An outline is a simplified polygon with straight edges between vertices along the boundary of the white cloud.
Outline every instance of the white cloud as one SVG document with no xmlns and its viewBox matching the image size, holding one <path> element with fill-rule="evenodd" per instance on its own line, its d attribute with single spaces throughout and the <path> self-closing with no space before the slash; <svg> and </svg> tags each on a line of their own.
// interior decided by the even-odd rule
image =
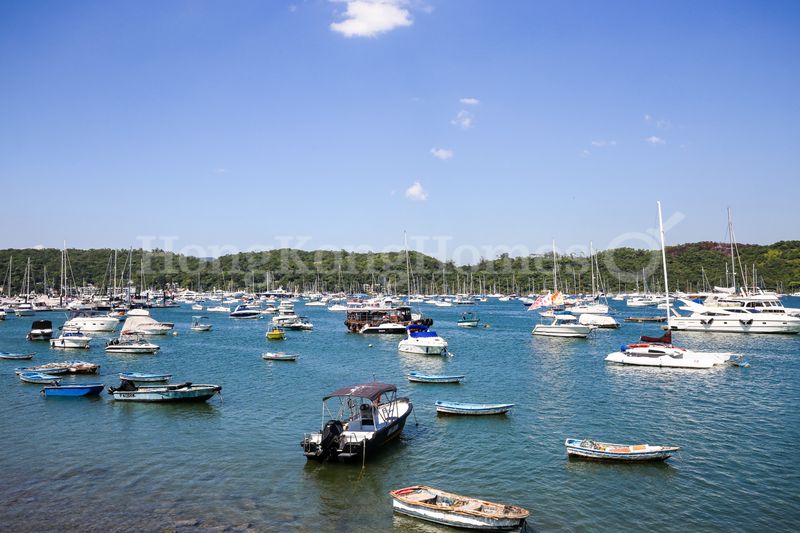
<svg viewBox="0 0 800 533">
<path fill-rule="evenodd" d="M 590 151 L 585 149 L 581 151 L 580 156 L 582 158 L 586 158 L 590 156 Z"/>
<path fill-rule="evenodd" d="M 453 157 L 454 153 L 452 149 L 438 148 L 434 148 L 429 152 L 435 157 L 441 160 L 447 160 Z"/>
<path fill-rule="evenodd" d="M 41 250 L 45 249 L 45 246 L 42 244 L 38 244 L 31 247 L 35 250 Z"/>
<path fill-rule="evenodd" d="M 407 188 L 405 192 L 405 196 L 409 199 L 413 201 L 424 201 L 428 198 L 428 194 L 423 188 L 423 187 L 419 181 L 415 181 L 411 186 Z"/>
<path fill-rule="evenodd" d="M 455 125 L 463 129 L 468 129 L 472 127 L 474 119 L 474 115 L 468 111 L 464 110 L 460 110 L 455 118 L 451 120 L 451 124 Z"/>
<path fill-rule="evenodd" d="M 645 141 L 652 145 L 662 145 L 667 144 L 665 140 L 659 137 L 655 136 L 650 136 L 645 139 Z"/>
<path fill-rule="evenodd" d="M 656 126 L 659 128 L 664 129 L 671 127 L 671 122 L 668 120 L 661 119 L 656 122 Z"/>
<path fill-rule="evenodd" d="M 225 168 L 216 168 L 211 171 L 215 174 L 225 174 L 229 171 Z"/>
<path fill-rule="evenodd" d="M 347 6 L 342 22 L 335 22 L 330 25 L 331 30 L 342 34 L 346 37 L 373 37 L 392 30 L 398 27 L 409 26 L 413 23 L 409 11 L 399 6 L 404 2 L 400 0 L 351 0 L 346 2 Z"/>
<path fill-rule="evenodd" d="M 617 142 L 614 140 L 597 139 L 599 140 L 592 140 L 591 142 L 592 146 L 599 147 L 616 146 Z"/>
<path fill-rule="evenodd" d="M 466 97 L 468 98 L 462 98 L 460 99 L 460 103 L 466 105 L 478 105 L 481 101 L 476 98 Z"/>
<path fill-rule="evenodd" d="M 648 114 L 645 114 L 644 117 L 644 121 L 647 122 L 651 122 L 652 120 L 652 116 Z"/>
</svg>

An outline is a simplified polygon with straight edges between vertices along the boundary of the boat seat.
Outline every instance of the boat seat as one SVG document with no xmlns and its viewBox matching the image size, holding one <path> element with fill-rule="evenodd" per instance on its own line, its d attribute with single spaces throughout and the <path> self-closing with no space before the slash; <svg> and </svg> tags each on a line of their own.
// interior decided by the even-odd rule
<svg viewBox="0 0 800 533">
<path fill-rule="evenodd" d="M 482 506 L 482 503 L 478 501 L 472 500 L 470 500 L 460 507 L 461 510 L 472 511 L 479 511 Z"/>
<path fill-rule="evenodd" d="M 437 496 L 429 492 L 425 491 L 403 496 L 410 501 L 420 503 L 434 503 Z"/>
</svg>

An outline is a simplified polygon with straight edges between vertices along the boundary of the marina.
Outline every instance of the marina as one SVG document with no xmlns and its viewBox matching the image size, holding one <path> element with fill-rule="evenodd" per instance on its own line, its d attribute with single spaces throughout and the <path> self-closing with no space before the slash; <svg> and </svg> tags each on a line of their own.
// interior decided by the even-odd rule
<svg viewBox="0 0 800 533">
<path fill-rule="evenodd" d="M 626 324 L 576 343 L 529 335 L 534 316 L 518 302 L 491 298 L 477 307 L 493 328 L 479 332 L 458 326 L 458 308 L 425 307 L 425 313 L 456 354 L 447 358 L 397 352 L 397 336 L 351 334 L 342 323 L 342 315 L 318 306 L 303 310 L 317 326 L 311 333 L 286 337 L 286 352 L 301 355 L 294 364 L 265 365 L 259 354 L 268 348 L 264 321 L 230 320 L 224 314 L 209 316 L 214 330 L 201 335 L 162 336 L 160 356 L 105 354 L 102 336 L 81 357 L 101 366 L 93 380 L 115 383 L 123 371 L 174 376 L 223 386 L 225 397 L 144 411 L 148 402 L 113 401 L 107 392 L 83 401 L 44 402 L 35 386 L 22 386 L 14 375 L 15 361 L 0 361 L 6 368 L 0 375 L 6 400 L 0 411 L 6 421 L 25 430 L 6 432 L 9 449 L 1 461 L 14 483 L 0 487 L 4 498 L 14 499 L 39 489 L 38 478 L 58 481 L 59 463 L 43 460 L 23 465 L 24 438 L 55 416 L 93 427 L 100 437 L 89 451 L 79 439 L 60 439 L 57 448 L 41 441 L 36 445 L 41 454 L 70 453 L 81 476 L 69 482 L 82 496 L 62 496 L 58 502 L 37 502 L 37 509 L 48 513 L 48 523 L 67 527 L 81 517 L 99 528 L 118 528 L 120 515 L 127 528 L 152 530 L 196 520 L 199 529 L 250 522 L 257 529 L 292 529 L 295 520 L 312 525 L 321 513 L 343 529 L 418 531 L 417 519 L 392 514 L 388 491 L 418 483 L 519 505 L 532 511 L 529 524 L 545 530 L 584 525 L 608 529 L 622 527 L 615 503 L 597 502 L 589 513 L 581 502 L 595 492 L 637 490 L 644 482 L 659 498 L 645 506 L 630 501 L 623 506 L 657 528 L 669 528 L 668 514 L 678 505 L 691 505 L 682 495 L 698 491 L 709 480 L 725 480 L 726 494 L 709 493 L 687 522 L 703 529 L 702 510 L 715 508 L 734 496 L 753 501 L 746 515 L 734 509 L 725 523 L 746 521 L 754 527 L 789 523 L 791 514 L 778 514 L 763 498 L 776 487 L 788 493 L 791 485 L 760 445 L 765 431 L 786 442 L 799 437 L 798 428 L 767 413 L 773 409 L 788 410 L 800 380 L 793 362 L 800 338 L 793 336 L 735 336 L 737 352 L 751 356 L 752 367 L 715 366 L 704 370 L 632 368 L 610 365 L 603 360 L 613 348 L 659 329 L 652 325 Z M 297 442 L 320 423 L 319 398 L 360 378 L 368 383 L 374 375 L 411 399 L 415 410 L 399 437 L 366 458 L 362 481 L 378 487 L 363 497 L 377 512 L 353 519 L 354 504 L 330 502 L 319 493 L 348 489 L 350 473 L 361 472 L 361 457 L 352 457 L 353 465 L 307 463 Z M 577 433 L 616 442 L 673 442 L 682 449 L 660 469 L 631 470 L 620 476 L 592 471 L 592 463 L 564 462 L 564 439 Z M 447 389 L 447 399 L 496 399 L 516 404 L 507 416 L 437 417 L 435 404 Z M 146 497 L 127 497 L 125 507 L 137 512 L 121 515 L 120 492 L 106 487 L 102 493 L 94 489 L 93 467 L 105 480 L 139 479 L 160 485 L 158 503 Z M 0 325 L 4 350 L 22 354 L 30 350 L 25 334 L 31 323 L 12 316 Z M 673 343 L 722 352 L 731 349 L 731 335 L 673 332 Z M 443 457 L 457 443 L 473 441 L 476 430 L 483 433 L 482 450 L 468 449 L 458 455 L 464 470 L 431 469 L 426 458 Z M 216 482 L 195 484 L 192 491 L 201 497 L 197 504 L 185 500 L 174 472 L 188 472 L 182 455 L 195 455 L 191 471 L 214 476 Z M 721 457 L 719 451 L 732 440 L 755 459 L 749 468 L 770 485 L 750 484 L 740 475 L 735 457 Z M 187 329 L 195 312 L 188 306 L 152 310 L 153 318 Z M 289 502 L 257 497 L 258 507 L 248 508 L 254 493 L 268 493 L 277 479 L 297 500 Z M 282 419 L 286 402 L 295 407 L 292 426 L 275 435 L 261 421 Z M 472 378 L 453 385 L 407 381 L 413 371 L 429 378 L 468 375 Z M 35 359 L 41 364 L 65 364 L 59 350 L 38 350 Z M 12 523 L 32 520 L 23 503 L 4 513 Z M 138 443 L 117 449 L 114 436 L 135 430 Z M 213 467 L 221 452 L 235 462 L 223 474 Z M 87 493 L 109 510 L 105 514 L 82 504 Z M 56 377 L 64 384 L 84 380 L 67 369 Z M 153 449 L 160 452 L 159 471 L 146 469 Z M 702 405 L 704 424 L 684 423 Z M 54 512 L 66 500 L 74 511 L 69 518 Z M 197 434 L 207 441 L 207 449 L 195 448 Z M 797 307 L 800 299 L 788 298 L 786 307 Z M 263 393 L 251 394 L 255 385 L 264 384 Z M 732 417 L 731 405 L 747 415 Z M 171 435 L 169 444 L 161 442 L 164 431 Z M 159 519 L 146 510 L 161 509 Z M 573 483 L 572 490 L 552 489 Z M 765 404 L 763 389 L 772 391 Z M 169 431 L 177 422 L 180 433 Z"/>
</svg>

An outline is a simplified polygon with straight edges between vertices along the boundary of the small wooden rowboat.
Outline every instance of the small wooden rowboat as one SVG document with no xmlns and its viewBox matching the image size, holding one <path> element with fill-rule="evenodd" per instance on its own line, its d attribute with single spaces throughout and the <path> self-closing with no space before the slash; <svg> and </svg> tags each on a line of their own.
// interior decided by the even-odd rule
<svg viewBox="0 0 800 533">
<path fill-rule="evenodd" d="M 32 359 L 35 354 L 34 352 L 30 353 L 20 353 L 0 352 L 0 359 L 13 360 L 27 360 Z"/>
<path fill-rule="evenodd" d="M 43 388 L 41 392 L 45 397 L 75 397 L 99 395 L 105 386 L 101 383 L 84 383 L 82 384 L 73 384 L 57 386 L 48 386 Z"/>
<path fill-rule="evenodd" d="M 513 403 L 509 404 L 484 404 L 438 401 L 435 404 L 438 413 L 446 414 L 469 415 L 497 415 L 507 413 L 514 405 Z"/>
<path fill-rule="evenodd" d="M 80 374 L 90 374 L 97 373 L 101 365 L 97 364 L 81 361 L 66 361 L 55 363 L 49 363 L 26 368 L 19 368 L 15 369 L 15 373 L 19 375 L 23 372 L 42 372 L 50 374 L 63 374 L 67 373 Z"/>
<path fill-rule="evenodd" d="M 426 374 L 418 372 L 410 372 L 407 377 L 409 381 L 413 382 L 428 383 L 459 383 L 464 377 L 464 375 L 444 375 Z"/>
<path fill-rule="evenodd" d="M 568 439 L 564 442 L 567 449 L 568 456 L 596 460 L 623 461 L 664 461 L 681 448 L 673 446 L 657 446 L 645 444 L 628 445 L 624 444 L 616 444 L 599 442 L 588 439 Z"/>
<path fill-rule="evenodd" d="M 23 372 L 19 374 L 20 380 L 26 383 L 37 384 L 58 385 L 60 382 L 60 378 L 55 375 L 38 372 Z"/>
<path fill-rule="evenodd" d="M 413 486 L 389 492 L 393 500 L 392 505 L 395 512 L 437 523 L 462 528 L 488 530 L 518 530 L 523 527 L 529 512 L 521 507 L 491 502 L 447 492 L 426 486 Z"/>
<path fill-rule="evenodd" d="M 128 380 L 135 383 L 139 382 L 152 383 L 168 383 L 173 375 L 171 374 L 154 374 L 134 372 L 126 372 L 118 374 L 121 380 Z"/>
<path fill-rule="evenodd" d="M 266 360 L 281 361 L 296 361 L 298 356 L 294 354 L 288 354 L 281 352 L 274 353 L 272 352 L 267 352 L 262 354 L 262 359 Z"/>
</svg>

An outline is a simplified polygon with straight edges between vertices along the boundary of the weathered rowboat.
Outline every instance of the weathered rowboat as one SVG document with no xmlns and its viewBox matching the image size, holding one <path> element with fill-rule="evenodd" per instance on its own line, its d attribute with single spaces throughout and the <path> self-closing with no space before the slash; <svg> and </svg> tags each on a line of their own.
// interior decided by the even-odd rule
<svg viewBox="0 0 800 533">
<path fill-rule="evenodd" d="M 15 369 L 15 373 L 19 375 L 23 372 L 44 372 L 50 374 L 63 374 L 67 373 L 82 374 L 98 373 L 97 372 L 101 365 L 82 361 L 65 361 L 44 364 L 31 367 Z"/>
<path fill-rule="evenodd" d="M 41 392 L 45 397 L 77 397 L 99 395 L 102 391 L 105 385 L 101 383 L 83 383 L 81 384 L 75 384 L 51 386 L 44 387 Z"/>
<path fill-rule="evenodd" d="M 281 352 L 274 353 L 272 352 L 267 352 L 262 354 L 262 359 L 266 360 L 281 361 L 296 361 L 298 356 L 294 354 L 288 354 Z"/>
<path fill-rule="evenodd" d="M 185 383 L 176 385 L 138 387 L 130 380 L 123 380 L 119 388 L 108 387 L 109 393 L 113 395 L 114 400 L 123 401 L 150 402 L 199 402 L 206 401 L 221 391 L 222 387 L 218 385 Z"/>
<path fill-rule="evenodd" d="M 138 382 L 159 383 L 168 383 L 173 374 L 157 374 L 133 372 L 125 372 L 118 375 L 121 380 L 126 380 L 133 381 L 134 383 Z"/>
<path fill-rule="evenodd" d="M 459 383 L 464 377 L 464 375 L 452 375 L 430 374 L 426 374 L 418 372 L 410 372 L 407 377 L 409 381 L 413 382 L 430 383 Z"/>
<path fill-rule="evenodd" d="M 512 403 L 488 404 L 467 403 L 457 402 L 437 401 L 435 405 L 438 413 L 446 414 L 469 415 L 497 415 L 506 413 L 515 405 Z"/>
<path fill-rule="evenodd" d="M 681 448 L 673 446 L 656 446 L 645 444 L 630 445 L 626 444 L 616 444 L 599 442 L 588 439 L 566 439 L 565 444 L 569 456 L 595 460 L 626 461 L 664 461 Z"/>
<path fill-rule="evenodd" d="M 389 493 L 393 500 L 392 505 L 395 512 L 437 523 L 462 528 L 486 530 L 518 530 L 523 527 L 529 512 L 521 507 L 492 502 L 456 494 L 425 486 L 418 485 L 392 491 Z"/>
<path fill-rule="evenodd" d="M 32 359 L 35 354 L 34 352 L 28 353 L 20 353 L 0 352 L 0 359 L 13 360 L 27 360 Z"/>
<path fill-rule="evenodd" d="M 41 384 L 58 385 L 60 382 L 60 378 L 56 375 L 39 372 L 23 372 L 19 374 L 20 380 L 26 383 L 37 384 Z"/>
</svg>

